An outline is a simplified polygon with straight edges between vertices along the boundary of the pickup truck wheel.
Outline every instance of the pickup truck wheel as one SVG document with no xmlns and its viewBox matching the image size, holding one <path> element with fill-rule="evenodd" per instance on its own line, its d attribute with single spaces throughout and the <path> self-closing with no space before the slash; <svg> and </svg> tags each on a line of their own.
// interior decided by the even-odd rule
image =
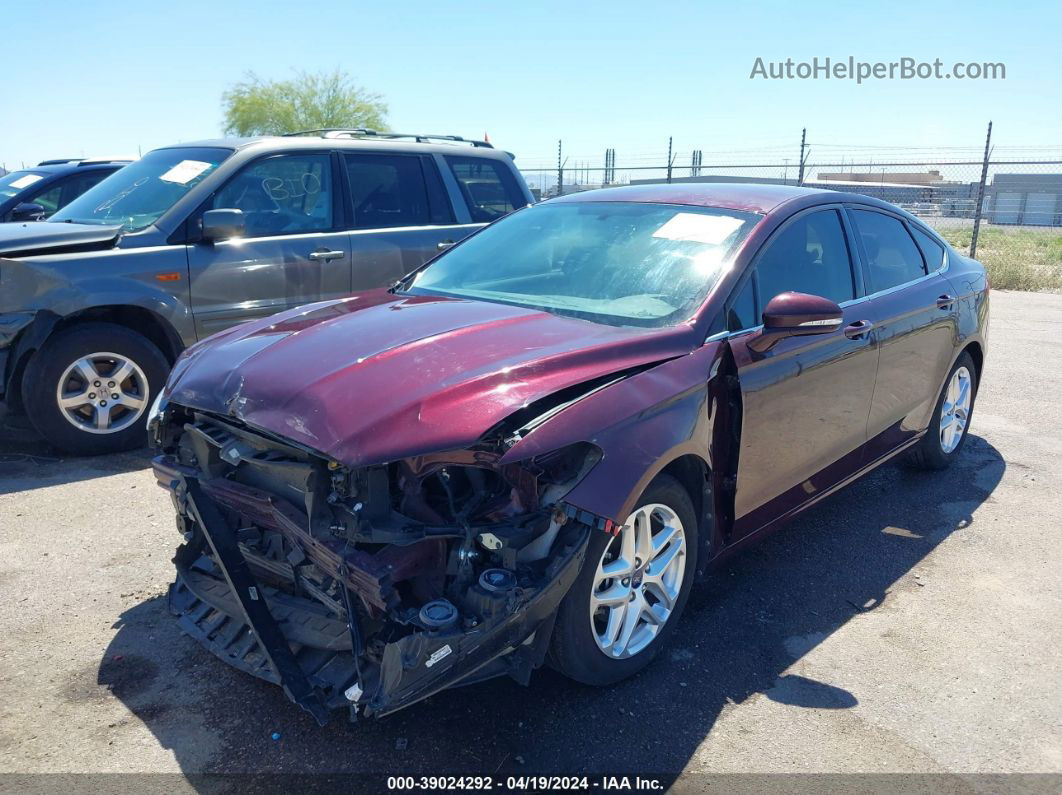
<svg viewBox="0 0 1062 795">
<path fill-rule="evenodd" d="M 157 347 L 143 336 L 121 326 L 105 323 L 88 323 L 68 328 L 51 337 L 36 353 L 30 362 L 23 381 L 22 396 L 30 420 L 41 435 L 55 447 L 78 455 L 95 455 L 136 448 L 146 444 L 146 413 L 165 380 L 170 365 Z"/>
<path fill-rule="evenodd" d="M 650 482 L 617 537 L 596 530 L 591 537 L 583 570 L 560 606 L 551 644 L 550 657 L 551 665 L 573 680 L 592 685 L 608 685 L 629 677 L 648 665 L 674 629 L 686 602 L 694 577 L 698 545 L 696 515 L 688 493 L 676 479 L 662 474 Z"/>
</svg>

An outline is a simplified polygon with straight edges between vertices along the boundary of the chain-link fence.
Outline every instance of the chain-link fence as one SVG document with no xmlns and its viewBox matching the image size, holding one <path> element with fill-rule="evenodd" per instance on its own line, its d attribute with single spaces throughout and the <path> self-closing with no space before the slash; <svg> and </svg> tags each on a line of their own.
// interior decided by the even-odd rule
<svg viewBox="0 0 1062 795">
<path fill-rule="evenodd" d="M 799 158 L 757 162 L 750 158 L 735 159 L 732 153 L 714 163 L 711 154 L 699 150 L 622 158 L 611 148 L 595 163 L 589 158 L 558 158 L 560 166 L 519 165 L 532 190 L 542 198 L 597 188 L 628 184 L 707 182 L 785 184 L 852 192 L 873 196 L 904 208 L 934 228 L 962 253 L 977 257 L 988 269 L 993 286 L 1003 289 L 1062 291 L 1062 151 L 1042 159 L 1025 159 L 986 148 L 984 157 L 965 149 L 966 160 L 953 157 L 902 159 L 896 157 L 814 158 L 814 144 L 801 149 Z"/>
</svg>

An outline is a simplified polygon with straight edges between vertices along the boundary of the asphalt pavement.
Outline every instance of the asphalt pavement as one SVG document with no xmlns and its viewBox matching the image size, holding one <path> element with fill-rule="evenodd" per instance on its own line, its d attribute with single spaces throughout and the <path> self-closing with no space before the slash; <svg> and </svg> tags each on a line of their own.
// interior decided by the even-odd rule
<svg viewBox="0 0 1062 795">
<path fill-rule="evenodd" d="M 581 773 L 658 775 L 684 789 L 713 788 L 708 773 L 937 773 L 936 784 L 957 791 L 1062 785 L 1062 778 L 993 778 L 1004 773 L 1062 773 L 1062 295 L 995 292 L 987 367 L 963 457 L 950 471 L 927 474 L 887 465 L 805 513 L 787 528 L 730 562 L 694 591 L 673 643 L 645 673 L 609 689 L 583 688 L 546 669 L 535 673 L 528 689 L 504 679 L 449 691 L 386 719 L 347 724 L 341 716 L 321 729 L 274 687 L 229 668 L 180 632 L 164 606 L 177 536 L 168 496 L 154 485 L 147 451 L 85 460 L 62 457 L 19 427 L 6 427 L 0 443 L 0 773 L 180 773 L 184 778 L 151 778 L 161 787 L 226 788 L 236 779 L 201 779 L 202 773 L 360 773 L 383 788 L 386 775 Z"/>
</svg>

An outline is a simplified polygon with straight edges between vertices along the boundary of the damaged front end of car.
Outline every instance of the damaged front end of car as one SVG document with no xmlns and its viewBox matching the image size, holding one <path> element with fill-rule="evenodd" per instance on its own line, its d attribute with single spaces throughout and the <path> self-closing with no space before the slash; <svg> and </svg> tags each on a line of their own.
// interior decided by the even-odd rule
<svg viewBox="0 0 1062 795">
<path fill-rule="evenodd" d="M 563 499 L 601 458 L 594 444 L 579 443 L 523 462 L 500 463 L 513 441 L 514 426 L 498 427 L 470 449 L 412 457 L 353 469 L 310 449 L 250 427 L 237 419 L 169 404 L 152 422 L 158 454 L 153 463 L 157 481 L 171 492 L 183 541 L 175 556 L 177 575 L 168 602 L 182 629 L 227 663 L 283 687 L 288 696 L 323 724 L 334 709 L 349 708 L 351 717 L 386 715 L 451 686 L 507 674 L 526 685 L 532 670 L 544 662 L 558 606 L 578 575 L 591 531 L 613 529 L 610 521 L 576 510 Z"/>
</svg>

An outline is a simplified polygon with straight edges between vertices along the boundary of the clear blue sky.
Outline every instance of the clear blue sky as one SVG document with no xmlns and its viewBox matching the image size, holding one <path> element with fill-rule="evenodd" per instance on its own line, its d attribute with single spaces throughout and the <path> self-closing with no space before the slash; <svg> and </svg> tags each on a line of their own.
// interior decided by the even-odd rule
<svg viewBox="0 0 1062 795">
<path fill-rule="evenodd" d="M 895 152 L 885 147 L 928 147 L 943 156 L 953 147 L 981 148 L 986 121 L 994 120 L 996 146 L 1062 149 L 1061 3 L 1056 2 L 1003 3 L 729 2 L 488 3 L 392 2 L 258 2 L 94 3 L 54 1 L 8 3 L 2 13 L 5 75 L 0 95 L 0 162 L 11 168 L 48 157 L 131 153 L 179 141 L 216 136 L 221 130 L 220 95 L 249 70 L 269 79 L 339 66 L 389 101 L 392 129 L 489 136 L 526 166 L 552 163 L 560 137 L 573 163 L 583 158 L 598 166 L 606 146 L 617 148 L 620 164 L 665 151 L 671 134 L 677 151 L 704 149 L 706 161 L 722 152 L 758 160 L 796 158 L 801 128 L 806 125 L 816 156 L 832 150 L 849 156 L 873 146 L 878 156 Z M 1008 75 L 1004 81 L 953 80 L 854 82 L 831 80 L 750 81 L 753 61 L 850 56 L 866 61 L 921 60 L 1005 62 Z"/>
</svg>

